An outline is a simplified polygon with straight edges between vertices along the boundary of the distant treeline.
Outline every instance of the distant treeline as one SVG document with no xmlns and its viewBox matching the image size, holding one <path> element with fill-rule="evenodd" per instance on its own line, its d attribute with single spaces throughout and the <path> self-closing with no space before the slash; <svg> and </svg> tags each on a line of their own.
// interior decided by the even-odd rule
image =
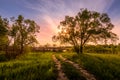
<svg viewBox="0 0 120 80">
<path fill-rule="evenodd" d="M 31 51 L 32 50 L 34 52 L 49 52 L 47 51 L 55 52 L 59 52 L 72 51 L 72 47 L 70 46 L 58 47 L 46 47 L 42 46 L 44 47 L 32 47 Z"/>
<path fill-rule="evenodd" d="M 102 53 L 105 54 L 103 53 L 110 54 L 116 54 L 120 52 L 120 44 L 118 45 L 114 45 L 110 44 L 112 45 L 88 45 L 84 46 L 84 53 Z M 55 52 L 67 52 L 71 51 L 69 52 L 74 52 L 74 50 L 72 46 L 65 46 L 63 47 L 32 47 L 32 51 L 35 52 L 46 52 L 50 51 Z"/>
<path fill-rule="evenodd" d="M 88 45 L 84 47 L 84 52 L 87 53 L 102 53 L 105 54 L 103 53 L 112 54 L 116 54 L 120 52 L 120 45 L 114 45 L 110 44 L 112 45 Z"/>
</svg>

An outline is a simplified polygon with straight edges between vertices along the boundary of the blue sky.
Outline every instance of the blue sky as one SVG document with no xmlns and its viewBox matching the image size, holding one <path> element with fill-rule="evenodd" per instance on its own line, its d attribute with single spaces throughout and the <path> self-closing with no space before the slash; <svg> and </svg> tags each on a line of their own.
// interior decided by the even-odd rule
<svg viewBox="0 0 120 80">
<path fill-rule="evenodd" d="M 115 29 L 114 27 L 113 32 L 115 32 L 120 37 L 120 18 L 120 0 L 0 0 L 0 14 L 2 17 L 6 17 L 9 18 L 15 16 L 13 17 L 17 17 L 20 13 L 21 14 L 26 18 L 32 19 L 36 21 L 41 27 L 40 33 L 38 34 L 37 38 L 39 39 L 40 43 L 41 44 L 50 43 L 52 42 L 51 37 L 55 34 L 57 33 L 57 26 L 58 26 L 60 21 L 63 20 L 65 15 L 73 16 L 77 14 L 79 12 L 80 8 L 88 8 L 90 10 L 94 10 L 103 13 L 108 13 L 108 14 L 110 17 L 112 22 L 115 26 Z"/>
</svg>

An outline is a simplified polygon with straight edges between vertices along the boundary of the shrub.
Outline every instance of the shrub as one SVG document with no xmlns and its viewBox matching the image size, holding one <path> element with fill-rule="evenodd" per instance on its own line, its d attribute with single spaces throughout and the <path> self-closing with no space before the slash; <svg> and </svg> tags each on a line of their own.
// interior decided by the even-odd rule
<svg viewBox="0 0 120 80">
<path fill-rule="evenodd" d="M 7 61 L 7 57 L 6 57 L 4 52 L 0 52 L 0 62 L 5 61 Z"/>
</svg>

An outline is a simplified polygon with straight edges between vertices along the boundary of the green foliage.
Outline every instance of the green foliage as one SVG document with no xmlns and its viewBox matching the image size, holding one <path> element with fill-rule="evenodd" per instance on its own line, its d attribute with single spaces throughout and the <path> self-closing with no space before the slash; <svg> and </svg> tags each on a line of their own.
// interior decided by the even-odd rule
<svg viewBox="0 0 120 80">
<path fill-rule="evenodd" d="M 11 29 L 11 33 L 10 34 L 14 41 L 13 47 L 14 45 L 16 48 L 16 45 L 19 49 L 21 54 L 22 52 L 23 54 L 24 48 L 24 47 L 29 45 L 33 45 L 33 43 L 37 43 L 37 41 L 35 37 L 36 36 L 35 33 L 39 32 L 39 27 L 33 20 L 27 19 L 23 19 L 25 18 L 21 15 L 19 15 L 17 19 L 13 20 L 12 28 Z"/>
<path fill-rule="evenodd" d="M 0 15 L 0 36 L 3 36 L 7 34 L 8 30 L 7 31 L 8 25 L 8 20 L 6 18 L 2 18 Z"/>
<path fill-rule="evenodd" d="M 83 66 L 85 66 L 83 67 L 92 73 L 100 80 L 119 80 L 120 78 L 120 74 L 119 76 L 120 72 L 120 55 L 110 54 L 92 54 L 88 53 L 90 54 L 85 54 L 79 55 L 79 56 L 73 53 L 69 53 L 71 54 L 63 54 L 64 56 L 77 63 Z"/>
<path fill-rule="evenodd" d="M 21 54 L 19 53 L 25 53 L 27 50 L 26 51 L 27 47 L 25 46 L 33 46 L 35 42 L 36 44 L 37 42 L 35 35 L 36 37 L 36 33 L 38 33 L 40 28 L 35 22 L 35 21 L 28 19 L 23 19 L 25 18 L 21 15 L 19 15 L 17 19 L 13 18 L 15 17 L 11 18 L 12 24 L 12 26 L 10 25 L 8 20 L 6 19 L 8 18 L 2 18 L 0 15 L 0 51 L 4 51 L 6 53 L 6 57 L 10 59 L 11 58 L 17 58 L 15 57 Z M 12 47 L 14 48 L 11 48 Z"/>
<path fill-rule="evenodd" d="M 23 55 L 20 57 L 17 58 L 19 59 L 9 61 L 7 62 L 1 62 L 0 65 L 0 80 L 56 80 L 57 75 L 55 71 L 55 67 L 51 57 L 53 55 L 49 53 L 44 54 L 40 53 L 30 53 L 28 54 Z"/>
<path fill-rule="evenodd" d="M 119 47 L 118 45 L 86 45 L 84 48 L 84 52 L 87 53 L 98 53 L 107 54 L 105 53 L 110 54 L 116 54 L 120 52 Z"/>
<path fill-rule="evenodd" d="M 5 36 L 0 36 L 0 50 L 3 51 L 4 51 L 6 46 L 8 42 L 8 36 L 4 35 Z"/>
<path fill-rule="evenodd" d="M 0 50 L 5 50 L 5 47 L 8 41 L 8 35 L 7 37 L 8 31 L 8 20 L 6 18 L 2 18 L 0 15 Z"/>
<path fill-rule="evenodd" d="M 6 57 L 4 52 L 2 51 L 0 51 L 0 62 L 7 61 L 8 60 L 7 57 Z"/>
<path fill-rule="evenodd" d="M 75 51 L 79 54 L 79 53 L 83 53 L 83 48 L 86 43 L 90 42 L 97 43 L 99 40 L 99 42 L 103 40 L 106 45 L 108 40 L 111 41 L 116 41 L 118 39 L 116 34 L 111 31 L 112 30 L 114 26 L 111 22 L 110 18 L 109 17 L 106 13 L 101 13 L 94 11 L 90 11 L 86 9 L 81 9 L 75 17 L 66 16 L 64 21 L 61 21 L 59 27 L 58 27 L 60 30 L 57 35 L 53 36 L 53 41 L 59 41 L 64 44 L 65 43 L 73 45 Z"/>
</svg>

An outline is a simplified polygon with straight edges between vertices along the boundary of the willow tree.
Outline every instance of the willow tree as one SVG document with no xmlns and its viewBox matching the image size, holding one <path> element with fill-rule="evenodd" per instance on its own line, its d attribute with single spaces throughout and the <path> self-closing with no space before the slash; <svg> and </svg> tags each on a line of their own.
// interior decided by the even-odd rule
<svg viewBox="0 0 120 80">
<path fill-rule="evenodd" d="M 54 35 L 53 38 L 54 41 L 59 41 L 63 44 L 65 43 L 73 45 L 75 52 L 79 53 L 83 53 L 83 47 L 84 47 L 86 43 L 91 42 L 97 42 L 103 40 L 104 40 L 106 44 L 109 39 L 109 41 L 111 40 L 115 40 L 113 41 L 117 40 L 117 35 L 110 30 L 112 30 L 114 26 L 111 22 L 110 18 L 109 17 L 106 13 L 101 13 L 94 11 L 90 11 L 86 9 L 81 9 L 75 17 L 65 16 L 65 20 L 60 22 L 60 26 L 59 24 L 58 29 L 60 29 L 57 35 Z"/>
<path fill-rule="evenodd" d="M 40 32 L 39 31 L 39 27 L 33 20 L 27 19 L 23 19 L 25 18 L 21 15 L 19 15 L 17 19 L 13 19 L 12 22 L 13 20 L 13 24 L 11 30 L 11 37 L 13 38 L 14 44 L 13 45 L 18 47 L 20 51 L 20 53 L 23 53 L 25 46 L 28 46 L 29 45 L 37 42 L 36 37 L 35 39 L 36 33 Z"/>
</svg>

